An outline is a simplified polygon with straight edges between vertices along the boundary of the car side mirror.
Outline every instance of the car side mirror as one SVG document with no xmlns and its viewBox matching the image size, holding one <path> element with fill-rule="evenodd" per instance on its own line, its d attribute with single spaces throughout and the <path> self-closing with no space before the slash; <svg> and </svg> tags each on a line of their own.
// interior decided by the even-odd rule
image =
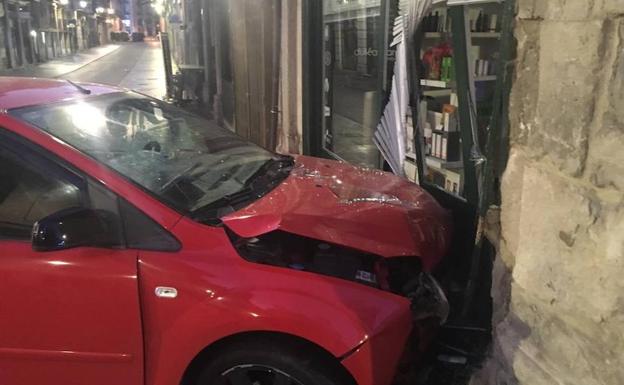
<svg viewBox="0 0 624 385">
<path fill-rule="evenodd" d="M 122 245 L 119 219 L 114 213 L 103 210 L 95 210 L 87 208 L 74 207 L 62 210 L 45 217 L 34 224 L 32 231 L 32 248 L 36 251 L 52 251 L 68 249 L 78 247 L 113 247 Z"/>
</svg>

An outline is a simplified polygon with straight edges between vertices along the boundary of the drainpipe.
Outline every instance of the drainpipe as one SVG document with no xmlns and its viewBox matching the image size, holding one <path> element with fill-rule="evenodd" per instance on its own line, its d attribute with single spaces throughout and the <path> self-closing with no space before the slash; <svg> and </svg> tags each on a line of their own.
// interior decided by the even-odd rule
<svg viewBox="0 0 624 385">
<path fill-rule="evenodd" d="M 216 82 L 216 91 L 214 97 L 214 103 L 213 107 L 214 111 L 214 117 L 218 125 L 223 126 L 223 111 L 222 96 L 223 92 L 222 69 L 221 40 L 221 34 L 220 15 L 215 14 L 218 12 L 210 12 L 209 16 L 211 22 L 212 30 L 211 30 L 214 43 L 214 49 L 215 65 L 214 70 Z M 215 3 L 211 2 L 213 11 Z"/>
<path fill-rule="evenodd" d="M 277 0 L 272 3 L 273 9 L 273 23 L 274 27 L 273 32 L 273 39 L 272 46 L 273 50 L 272 55 L 272 79 L 270 121 L 267 146 L 270 150 L 274 151 L 277 143 L 277 133 L 279 121 L 279 97 L 280 91 L 279 87 L 280 83 L 280 62 L 281 40 L 282 21 L 281 18 L 281 0 Z"/>
<path fill-rule="evenodd" d="M 11 30 L 9 13 L 8 4 L 8 0 L 2 0 L 2 5 L 4 9 L 4 17 L 3 15 L 5 32 L 4 35 L 5 43 L 5 47 L 7 51 L 7 67 L 12 69 L 15 65 L 15 62 L 13 44 L 11 37 Z"/>
<path fill-rule="evenodd" d="M 34 36 L 31 35 L 30 31 L 34 30 L 32 26 L 32 22 L 29 18 L 26 23 L 27 25 L 27 30 L 29 31 L 28 35 L 29 41 L 29 49 L 32 60 L 32 64 L 37 64 L 38 61 L 36 57 L 35 45 L 37 44 L 38 33 Z"/>
<path fill-rule="evenodd" d="M 61 55 L 62 53 L 62 45 L 61 41 L 59 28 L 58 11 L 57 5 L 56 3 L 52 3 L 52 7 L 54 14 L 54 22 L 55 28 L 56 40 L 58 43 L 60 49 L 61 47 Z"/>
<path fill-rule="evenodd" d="M 24 38 L 22 28 L 22 24 L 21 22 L 19 9 L 18 8 L 17 15 L 17 23 L 18 39 L 18 43 L 20 47 L 21 48 L 19 53 L 21 57 L 22 66 L 26 64 L 27 62 L 25 52 L 25 48 L 23 44 L 24 40 Z"/>
<path fill-rule="evenodd" d="M 205 105 L 209 105 L 212 94 L 211 83 L 211 76 L 213 72 L 210 54 L 211 39 L 210 32 L 209 4 L 210 4 L 209 0 L 202 0 L 201 13 L 202 43 L 204 74 L 204 78 L 202 90 L 202 100 Z"/>
</svg>

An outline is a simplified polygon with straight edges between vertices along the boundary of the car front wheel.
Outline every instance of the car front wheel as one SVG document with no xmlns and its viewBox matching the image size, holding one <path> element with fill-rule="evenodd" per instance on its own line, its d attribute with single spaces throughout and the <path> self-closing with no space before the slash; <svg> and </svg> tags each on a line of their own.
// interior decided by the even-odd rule
<svg viewBox="0 0 624 385">
<path fill-rule="evenodd" d="M 283 346 L 266 341 L 262 343 L 238 343 L 221 350 L 211 358 L 200 374 L 197 385 L 353 385 L 353 381 L 338 368 L 339 364 L 315 352 L 295 346 Z"/>
</svg>

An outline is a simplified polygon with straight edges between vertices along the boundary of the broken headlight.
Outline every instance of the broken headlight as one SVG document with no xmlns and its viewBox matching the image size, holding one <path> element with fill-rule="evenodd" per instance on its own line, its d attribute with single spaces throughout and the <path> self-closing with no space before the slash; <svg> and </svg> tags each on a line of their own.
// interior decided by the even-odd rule
<svg viewBox="0 0 624 385">
<path fill-rule="evenodd" d="M 388 291 L 409 298 L 412 303 L 412 312 L 415 319 L 435 317 L 444 322 L 448 314 L 448 304 L 443 291 L 431 275 L 423 271 L 419 258 L 413 256 L 386 258 L 345 247 L 277 230 L 257 237 L 243 238 L 228 230 L 229 237 L 240 256 L 251 262 L 311 272 L 343 279 Z"/>
</svg>

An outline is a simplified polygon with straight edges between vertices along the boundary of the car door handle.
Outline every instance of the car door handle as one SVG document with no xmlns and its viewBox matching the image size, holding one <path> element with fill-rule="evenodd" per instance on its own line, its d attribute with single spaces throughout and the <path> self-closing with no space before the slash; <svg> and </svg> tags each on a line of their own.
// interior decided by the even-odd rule
<svg viewBox="0 0 624 385">
<path fill-rule="evenodd" d="M 172 287 L 169 287 L 159 286 L 155 288 L 155 293 L 157 297 L 164 298 L 168 298 L 172 299 L 177 297 L 178 293 L 177 289 Z"/>
</svg>

